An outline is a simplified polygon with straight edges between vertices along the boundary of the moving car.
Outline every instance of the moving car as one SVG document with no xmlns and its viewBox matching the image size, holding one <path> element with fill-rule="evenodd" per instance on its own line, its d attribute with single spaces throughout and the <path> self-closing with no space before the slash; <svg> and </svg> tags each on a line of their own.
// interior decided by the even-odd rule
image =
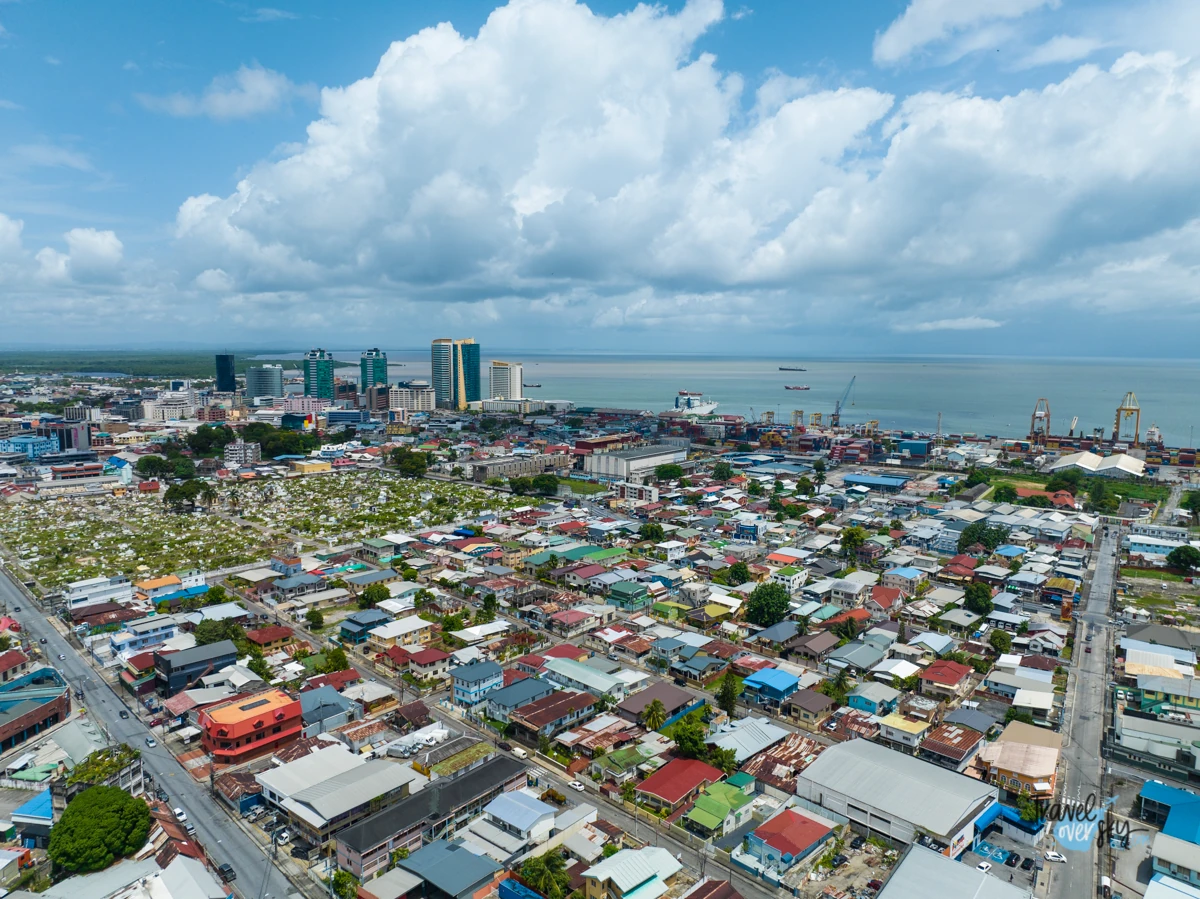
<svg viewBox="0 0 1200 899">
<path fill-rule="evenodd" d="M 157 744 L 156 740 L 152 737 L 146 737 L 145 743 L 148 748 L 156 748 Z"/>
<path fill-rule="evenodd" d="M 58 657 L 59 660 L 65 660 L 66 657 L 65 654 L 59 654 Z"/>
<path fill-rule="evenodd" d="M 196 829 L 194 823 L 190 821 L 186 821 L 188 822 L 184 822 L 184 828 L 186 833 L 190 836 L 195 835 Z"/>
<path fill-rule="evenodd" d="M 1085 653 L 1086 653 L 1090 654 L 1092 651 L 1092 647 L 1090 646 L 1086 646 L 1085 649 Z"/>
<path fill-rule="evenodd" d="M 991 863 L 987 862 L 980 862 L 975 868 L 980 871 L 985 873 L 989 871 L 992 867 Z"/>
<path fill-rule="evenodd" d="M 233 882 L 236 878 L 236 873 L 229 863 L 223 863 L 218 868 L 218 872 L 223 880 L 227 883 Z"/>
<path fill-rule="evenodd" d="M 40 638 L 39 643 L 45 645 L 43 644 L 47 644 L 47 638 L 43 637 L 44 638 Z"/>
<path fill-rule="evenodd" d="M 182 823 L 187 821 L 187 816 L 184 810 L 179 807 L 175 807 L 172 811 L 177 820 Z"/>
<path fill-rule="evenodd" d="M 585 788 L 581 782 L 577 781 L 573 781 L 568 784 L 569 788 L 578 792 L 584 792 Z"/>
<path fill-rule="evenodd" d="M 124 719 L 128 719 L 130 717 L 128 711 L 122 710 L 119 714 L 120 718 Z"/>
<path fill-rule="evenodd" d="M 1062 863 L 1066 863 L 1066 857 L 1060 853 L 1053 851 L 1047 851 L 1044 856 L 1046 861 Z"/>
</svg>

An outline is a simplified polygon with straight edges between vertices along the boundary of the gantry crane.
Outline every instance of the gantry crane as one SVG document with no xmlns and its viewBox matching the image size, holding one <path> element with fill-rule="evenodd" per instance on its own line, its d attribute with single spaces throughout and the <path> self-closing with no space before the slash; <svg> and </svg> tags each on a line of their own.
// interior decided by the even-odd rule
<svg viewBox="0 0 1200 899">
<path fill-rule="evenodd" d="M 839 426 L 841 412 L 852 392 L 856 382 L 856 374 L 851 379 L 846 389 L 843 394 L 835 403 L 835 409 L 830 419 L 830 425 L 835 428 Z"/>
<path fill-rule="evenodd" d="M 1045 445 L 1051 432 L 1051 418 L 1049 401 L 1045 398 L 1039 398 L 1036 402 L 1031 418 L 1031 426 L 1029 434 L 1029 441 L 1034 444 Z"/>
<path fill-rule="evenodd" d="M 1140 406 L 1133 391 L 1128 391 L 1116 411 L 1112 439 L 1114 443 L 1128 439 L 1131 445 L 1135 447 L 1139 445 L 1140 425 Z M 1125 429 L 1130 418 L 1134 420 L 1133 429 L 1131 434 Z"/>
</svg>

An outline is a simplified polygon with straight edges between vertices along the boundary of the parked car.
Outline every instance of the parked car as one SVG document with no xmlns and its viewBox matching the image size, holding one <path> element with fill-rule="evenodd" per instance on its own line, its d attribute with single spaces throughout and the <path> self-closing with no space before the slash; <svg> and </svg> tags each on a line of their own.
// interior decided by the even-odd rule
<svg viewBox="0 0 1200 899">
<path fill-rule="evenodd" d="M 175 807 L 172 811 L 177 820 L 182 823 L 187 821 L 187 816 L 184 810 L 179 807 Z"/>
<path fill-rule="evenodd" d="M 169 797 L 165 790 L 159 789 L 155 791 L 155 796 L 158 801 L 164 803 L 168 801 Z"/>
<path fill-rule="evenodd" d="M 308 861 L 312 850 L 310 847 L 298 844 L 294 844 L 290 852 L 291 856 L 300 860 Z"/>
<path fill-rule="evenodd" d="M 865 838 L 861 836 L 856 836 L 852 841 L 850 845 L 851 849 L 858 850 L 862 848 L 865 844 Z"/>
<path fill-rule="evenodd" d="M 1085 653 L 1086 653 L 1090 654 L 1092 651 L 1092 647 L 1090 646 L 1086 646 L 1085 649 Z"/>
<path fill-rule="evenodd" d="M 227 883 L 233 882 L 236 878 L 236 873 L 229 863 L 223 863 L 218 868 L 218 872 L 223 880 Z"/>
<path fill-rule="evenodd" d="M 190 821 L 186 821 L 188 822 L 184 822 L 184 828 L 186 833 L 190 836 L 195 834 L 196 830 L 194 823 Z"/>
<path fill-rule="evenodd" d="M 834 869 L 838 868 L 846 864 L 848 860 L 846 856 L 842 854 L 837 854 L 832 860 L 832 864 Z"/>
<path fill-rule="evenodd" d="M 874 891 L 878 891 L 882 888 L 883 884 L 881 880 L 877 879 L 873 879 L 867 882 L 867 887 Z"/>
<path fill-rule="evenodd" d="M 275 838 L 276 842 L 281 845 L 287 844 L 291 839 L 291 834 L 286 828 L 277 834 Z"/>
<path fill-rule="evenodd" d="M 148 748 L 156 748 L 157 744 L 156 740 L 152 737 L 146 737 L 145 743 Z"/>
<path fill-rule="evenodd" d="M 512 746 L 509 742 L 502 741 L 497 744 L 499 749 L 506 752 L 512 752 Z"/>
<path fill-rule="evenodd" d="M 1021 856 L 1014 852 L 1010 852 L 1004 863 L 1007 867 L 1016 867 L 1021 860 Z"/>
<path fill-rule="evenodd" d="M 585 788 L 581 782 L 577 781 L 573 781 L 568 784 L 569 788 L 578 792 L 584 792 Z"/>
<path fill-rule="evenodd" d="M 992 866 L 990 862 L 981 862 L 976 866 L 976 870 L 980 871 L 985 873 L 991 870 Z"/>
<path fill-rule="evenodd" d="M 1061 863 L 1066 863 L 1066 857 L 1060 853 L 1053 851 L 1048 851 L 1043 855 L 1046 861 Z"/>
<path fill-rule="evenodd" d="M 1026 871 L 1032 870 L 1035 864 L 1036 860 L 1033 856 L 1027 857 L 1022 861 L 1020 866 L 1021 870 Z"/>
</svg>

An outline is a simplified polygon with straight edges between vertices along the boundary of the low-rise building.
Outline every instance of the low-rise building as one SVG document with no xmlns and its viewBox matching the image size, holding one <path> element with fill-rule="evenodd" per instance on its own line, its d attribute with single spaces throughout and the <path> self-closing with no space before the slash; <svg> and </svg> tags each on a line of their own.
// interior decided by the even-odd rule
<svg viewBox="0 0 1200 899">
<path fill-rule="evenodd" d="M 653 807 L 675 810 L 687 800 L 697 795 L 702 788 L 710 784 L 720 782 L 724 776 L 720 770 L 696 759 L 677 758 L 670 761 L 639 784 L 636 791 L 640 800 Z"/>
<path fill-rule="evenodd" d="M 558 691 L 509 712 L 509 720 L 514 730 L 514 736 L 535 745 L 541 736 L 552 737 L 576 723 L 593 715 L 596 697 L 586 692 Z"/>
<path fill-rule="evenodd" d="M 237 662 L 237 648 L 231 640 L 222 640 L 215 643 L 197 646 L 176 652 L 155 652 L 154 658 L 157 693 L 168 698 L 198 683 L 203 676 L 214 673 Z"/>
<path fill-rule="evenodd" d="M 297 738 L 303 730 L 300 701 L 281 690 L 272 689 L 203 709 L 197 714 L 197 724 L 201 730 L 201 744 L 215 763 L 236 764 L 270 753 Z"/>
<path fill-rule="evenodd" d="M 650 846 L 640 849 L 625 849 L 587 869 L 583 873 L 585 899 L 625 899 L 636 894 L 636 899 L 658 899 L 668 892 L 671 880 L 682 868 L 681 863 L 666 849 Z"/>
<path fill-rule="evenodd" d="M 461 666 L 452 672 L 454 702 L 459 706 L 474 707 L 483 701 L 485 694 L 503 685 L 503 673 L 499 665 L 490 661 L 477 661 L 467 665 Z"/>
</svg>

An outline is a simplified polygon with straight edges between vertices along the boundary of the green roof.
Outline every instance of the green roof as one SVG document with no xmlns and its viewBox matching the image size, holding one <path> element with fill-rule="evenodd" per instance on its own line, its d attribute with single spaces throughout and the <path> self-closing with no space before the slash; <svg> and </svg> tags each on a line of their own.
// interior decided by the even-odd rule
<svg viewBox="0 0 1200 899">
<path fill-rule="evenodd" d="M 820 622 L 833 617 L 843 611 L 840 607 L 829 604 L 823 606 L 811 615 L 810 619 Z"/>
<path fill-rule="evenodd" d="M 728 783 L 716 783 L 710 785 L 705 789 L 704 793 L 730 809 L 739 809 L 753 802 L 753 798 L 747 795 L 736 786 Z M 754 779 L 748 775 L 743 775 L 752 781 Z"/>
<path fill-rule="evenodd" d="M 686 818 L 709 831 L 715 831 L 723 827 L 725 816 L 716 814 L 701 807 L 701 800 L 705 797 L 698 797 L 695 806 L 687 813 Z"/>
<path fill-rule="evenodd" d="M 493 748 L 489 742 L 481 742 L 467 748 L 437 763 L 430 768 L 430 772 L 441 777 L 449 776 L 492 754 Z"/>
<path fill-rule="evenodd" d="M 581 546 L 565 551 L 560 554 L 561 558 L 570 561 L 579 561 L 590 556 L 597 551 L 597 547 L 587 546 Z"/>
<path fill-rule="evenodd" d="M 792 566 L 787 566 L 778 570 L 777 574 L 788 577 L 793 576 L 799 573 L 798 569 Z"/>
<path fill-rule="evenodd" d="M 612 585 L 609 593 L 621 596 L 634 597 L 644 596 L 648 592 L 646 586 L 642 583 L 630 581 L 621 581 Z"/>
<path fill-rule="evenodd" d="M 597 562 L 625 556 L 628 551 L 623 548 L 615 547 L 613 548 L 601 549 L 589 554 L 589 558 Z"/>
<path fill-rule="evenodd" d="M 737 772 L 726 779 L 726 784 L 741 790 L 747 786 L 755 783 L 755 778 L 747 772 Z"/>
<path fill-rule="evenodd" d="M 363 546 L 381 549 L 388 549 L 392 548 L 392 542 L 379 538 L 370 538 L 362 541 Z"/>
</svg>

